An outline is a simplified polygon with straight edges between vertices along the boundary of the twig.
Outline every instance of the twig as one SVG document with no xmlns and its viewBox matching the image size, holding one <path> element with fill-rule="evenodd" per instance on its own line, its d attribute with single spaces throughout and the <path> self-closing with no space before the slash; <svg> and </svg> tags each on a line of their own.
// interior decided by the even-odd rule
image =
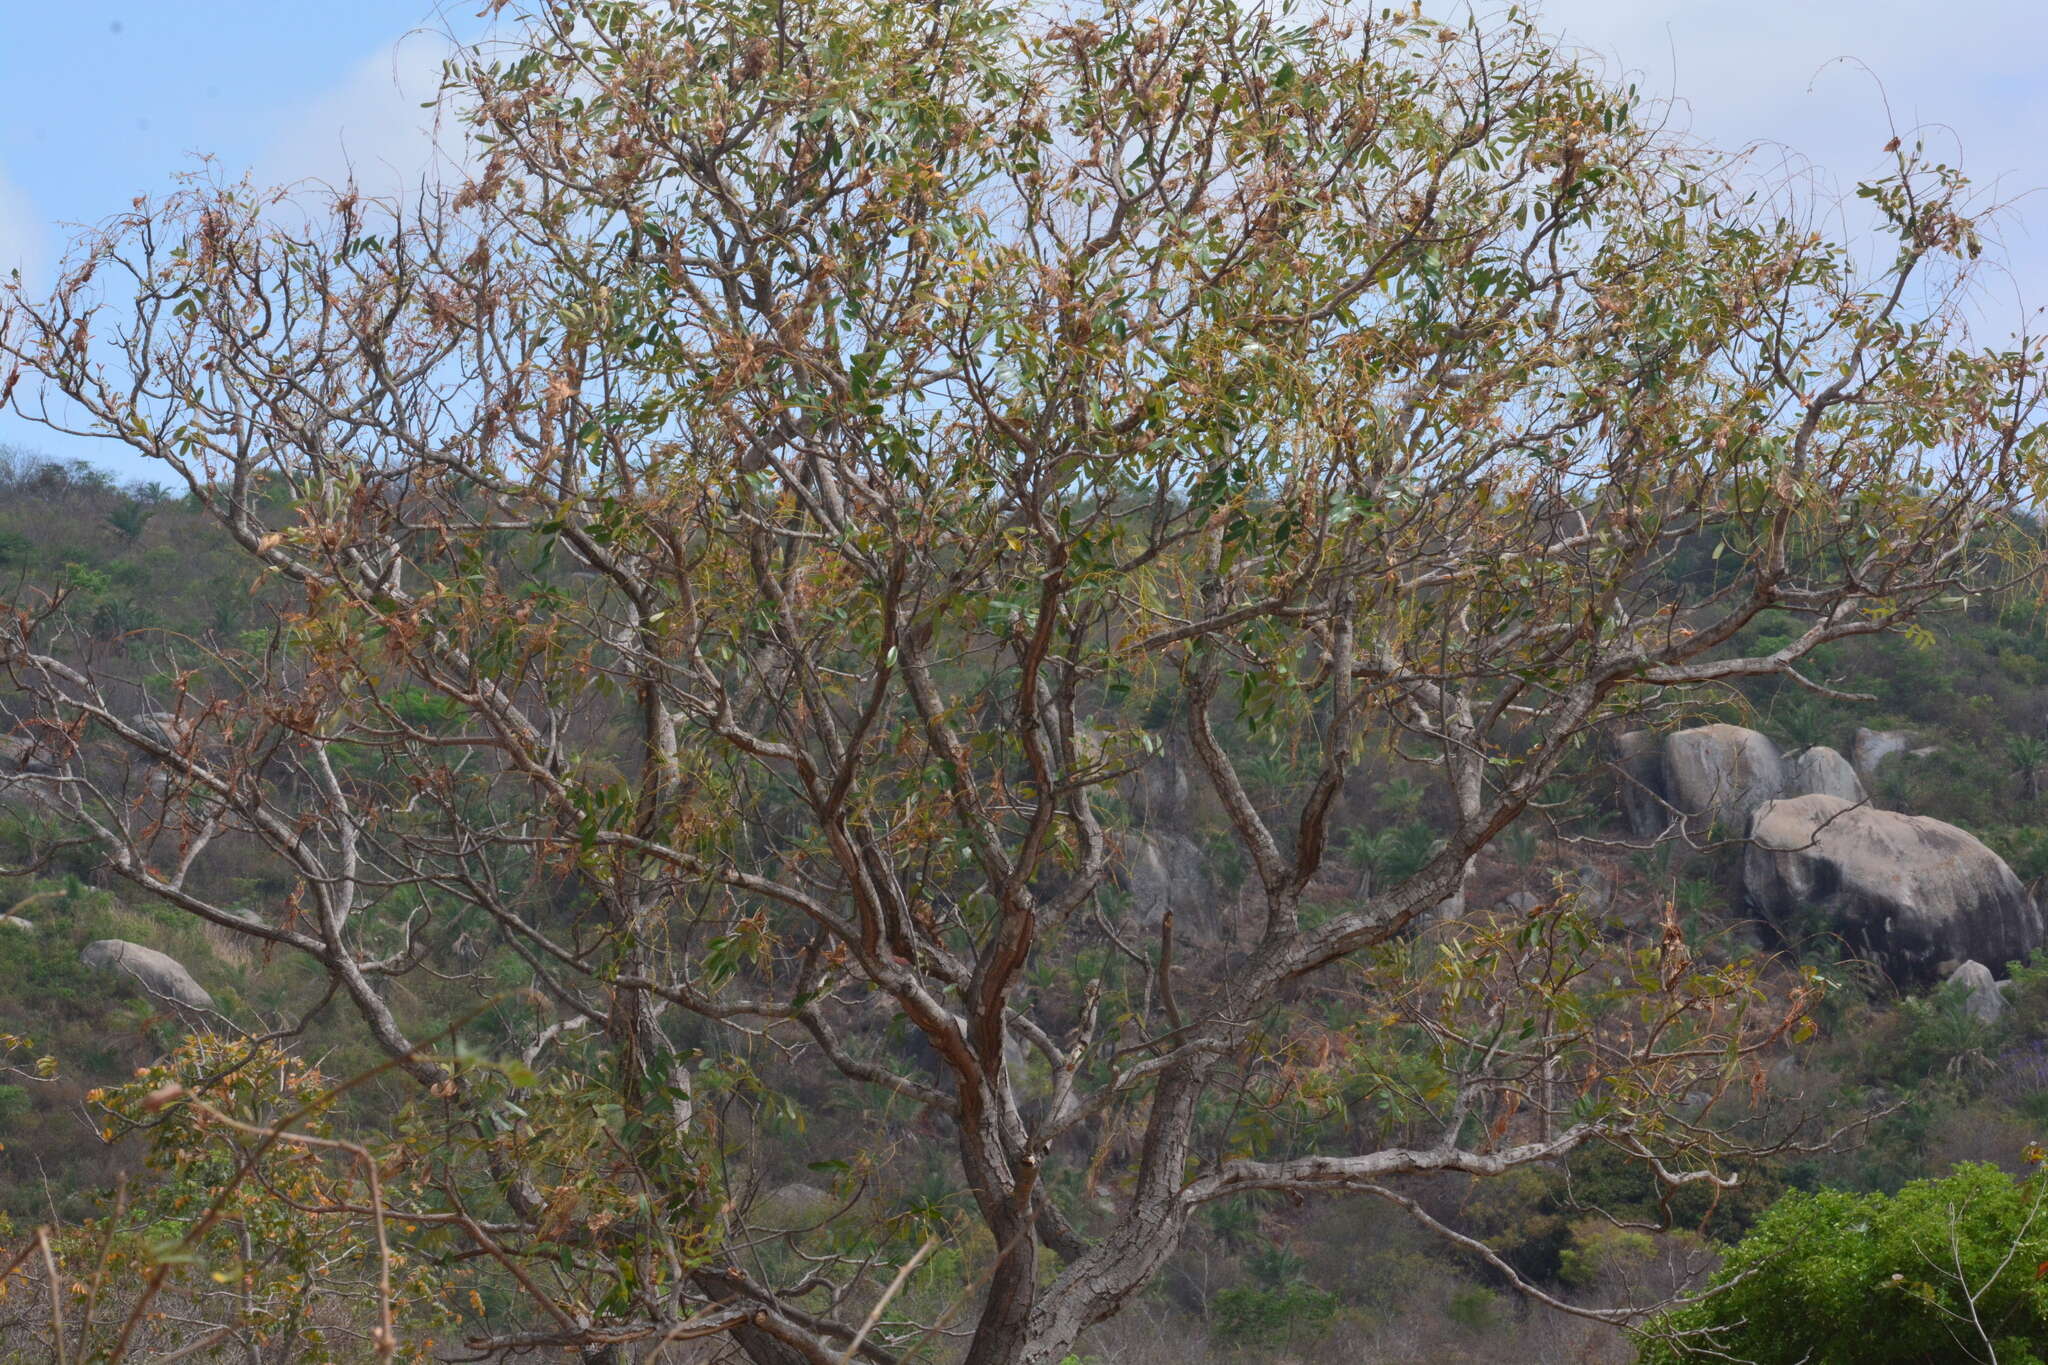
<svg viewBox="0 0 2048 1365">
<path fill-rule="evenodd" d="M 58 1270 L 49 1244 L 49 1227 L 39 1226 L 36 1233 L 36 1241 L 46 1267 L 53 1323 L 54 1359 L 56 1365 L 66 1365 L 65 1340 L 67 1331 L 63 1315 Z"/>
<path fill-rule="evenodd" d="M 901 1290 L 908 1278 L 929 1254 L 940 1246 L 936 1236 L 928 1238 L 912 1257 L 903 1265 L 870 1312 L 841 1357 L 841 1365 L 851 1365 L 860 1351 L 868 1334 L 875 1326 L 888 1305 Z"/>
</svg>

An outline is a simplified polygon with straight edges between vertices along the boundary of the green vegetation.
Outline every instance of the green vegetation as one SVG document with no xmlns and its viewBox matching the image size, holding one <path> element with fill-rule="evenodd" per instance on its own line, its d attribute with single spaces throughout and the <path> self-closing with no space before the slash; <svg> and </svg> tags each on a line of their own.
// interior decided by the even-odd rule
<svg viewBox="0 0 2048 1365">
<path fill-rule="evenodd" d="M 663 1343 L 707 1339 L 757 1365 L 815 1362 L 1626 1359 L 1629 1309 L 1726 1282 L 1647 1334 L 1651 1356 L 1742 1338 L 1749 1294 L 1839 1329 L 1864 1283 L 1898 1313 L 1901 1359 L 1967 1317 L 1963 1353 L 2043 1354 L 2033 1212 L 2044 1177 L 2013 1174 L 2048 1118 L 2048 957 L 2014 966 L 2009 1009 L 1987 1022 L 1954 990 L 1905 999 L 1820 924 L 1761 932 L 1742 913 L 1739 847 L 1630 846 L 1609 763 L 1616 731 L 1723 719 L 1842 749 L 1861 725 L 1915 733 L 1874 776 L 1881 802 L 1974 830 L 2031 879 L 2048 873 L 2041 528 L 2040 354 L 1973 351 L 1919 301 L 1965 300 L 1983 245 L 1962 177 L 1905 146 L 1866 193 L 1890 240 L 1854 251 L 1718 178 L 1517 10 L 1456 30 L 1401 8 L 1309 22 L 1225 0 L 1150 0 L 1052 20 L 1033 8 L 564 0 L 450 67 L 447 112 L 481 139 L 469 181 L 393 206 L 339 193 L 303 220 L 238 187 L 195 185 L 122 221 L 0 321 L 0 355 L 146 459 L 176 491 L 15 456 L 0 466 L 0 713 L 0 1205 L 5 1354 L 82 1359 L 579 1359 L 650 1365 Z M 179 1005 L 79 956 L 103 938 L 160 950 L 191 969 L 214 1006 Z M 1903 1259 L 1949 1236 L 1954 1282 Z"/>
<path fill-rule="evenodd" d="M 2048 1175 L 2017 1178 L 1992 1165 L 1968 1162 L 1943 1178 L 1915 1180 L 1891 1195 L 1824 1191 L 1788 1194 L 1727 1254 L 1712 1283 L 1721 1292 L 1654 1325 L 1671 1340 L 1645 1352 L 1646 1365 L 1737 1358 L 1768 1365 L 1903 1365 L 1962 1360 L 2034 1365 L 2048 1359 L 2048 1219 L 2042 1218 Z"/>
</svg>

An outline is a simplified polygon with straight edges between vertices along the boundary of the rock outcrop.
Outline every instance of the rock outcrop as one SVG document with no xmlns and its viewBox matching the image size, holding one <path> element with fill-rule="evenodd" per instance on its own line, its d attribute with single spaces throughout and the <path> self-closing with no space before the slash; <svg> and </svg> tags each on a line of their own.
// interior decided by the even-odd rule
<svg viewBox="0 0 2048 1365">
<path fill-rule="evenodd" d="M 201 717 L 196 714 L 184 714 L 162 711 L 137 712 L 129 717 L 129 725 L 146 740 L 170 750 L 184 752 L 193 742 L 199 731 Z M 128 752 L 132 760 L 145 764 L 153 764 L 158 761 L 153 754 L 135 747 Z"/>
<path fill-rule="evenodd" d="M 196 1010 L 212 1010 L 213 999 L 193 978 L 183 965 L 160 951 L 122 940 L 99 940 L 89 944 L 81 951 L 80 960 L 87 968 L 107 972 L 122 972 L 132 978 L 146 993 L 160 1001 Z"/>
<path fill-rule="evenodd" d="M 1702 839 L 1718 828 L 1723 837 L 1741 837 L 1758 808 L 1768 801 L 1809 794 L 1827 794 L 1855 804 L 1868 799 L 1856 770 L 1837 750 L 1823 746 L 1810 747 L 1787 760 L 1768 737 L 1744 726 L 1713 724 L 1659 736 L 1647 731 L 1629 732 L 1617 737 L 1615 766 L 1619 770 L 1621 806 L 1634 836 L 1648 839 L 1667 832 L 1681 815 L 1692 838 Z"/>
<path fill-rule="evenodd" d="M 55 767 L 45 755 L 38 755 L 35 745 L 29 740 L 14 736 L 0 736 L 0 773 L 19 773 L 44 777 L 55 772 Z"/>
<path fill-rule="evenodd" d="M 1874 781 L 1879 767 L 1887 758 L 1921 751 L 1916 749 L 1917 737 L 1913 732 L 1902 730 L 1874 730 L 1860 727 L 1853 737 L 1850 756 L 1855 770 L 1867 785 Z"/>
<path fill-rule="evenodd" d="M 2007 1003 L 1991 970 L 1976 960 L 1965 960 L 1948 975 L 1948 983 L 1963 994 L 1965 1010 L 1980 1022 L 1988 1025 L 1996 1023 L 2006 1010 Z"/>
<path fill-rule="evenodd" d="M 1835 749 L 1825 746 L 1815 746 L 1802 751 L 1787 761 L 1785 796 L 1808 795 L 1830 795 L 1857 805 L 1868 801 L 1865 788 L 1852 764 Z"/>
<path fill-rule="evenodd" d="M 1590 914 L 1597 915 L 1605 914 L 1614 903 L 1614 882 L 1607 872 L 1595 864 L 1587 863 L 1575 868 L 1567 879 L 1566 886 L 1568 891 L 1575 896 L 1580 907 Z"/>
<path fill-rule="evenodd" d="M 191 723 L 170 712 L 157 711 L 137 713 L 130 717 L 130 725 L 146 738 L 168 747 L 177 747 L 190 735 Z"/>
<path fill-rule="evenodd" d="M 1663 748 L 1664 783 L 1671 805 L 1686 816 L 1689 830 L 1701 837 L 1718 827 L 1724 835 L 1740 835 L 1759 806 L 1785 794 L 1787 771 L 1776 745 L 1759 731 L 1726 724 L 1714 724 L 1667 735 Z"/>
<path fill-rule="evenodd" d="M 1630 731 L 1616 737 L 1616 766 L 1619 776 L 1621 806 L 1632 833 L 1638 838 L 1654 838 L 1670 824 L 1663 778 L 1662 738 L 1651 731 Z"/>
<path fill-rule="evenodd" d="M 1160 752 L 1140 767 L 1128 785 L 1134 815 L 1148 827 L 1185 830 L 1191 825 L 1195 791 L 1182 741 L 1170 738 Z"/>
<path fill-rule="evenodd" d="M 1214 901 L 1201 848 L 1185 834 L 1149 830 L 1133 830 L 1122 835 L 1121 879 L 1132 900 L 1133 921 L 1148 929 L 1156 929 L 1166 914 L 1174 911 L 1179 921 L 1188 922 L 1191 912 L 1210 910 Z"/>
<path fill-rule="evenodd" d="M 1814 794 L 1777 800 L 1760 807 L 1753 821 L 1744 864 L 1744 887 L 1752 909 L 1793 935 L 1822 930 L 1839 934 L 1853 950 L 1880 962 L 1900 981 L 1932 984 L 1943 962 L 1970 959 L 1999 969 L 2043 943 L 2042 915 L 2030 895 L 1999 856 L 1965 831 L 1937 820 L 1859 806 L 1834 795 Z"/>
<path fill-rule="evenodd" d="M 1199 795 L 1182 742 L 1171 737 L 1120 786 L 1135 818 L 1134 826 L 1114 836 L 1114 877 L 1130 896 L 1132 921 L 1146 930 L 1155 930 L 1170 911 L 1183 928 L 1214 927 L 1215 898 L 1203 848 L 1193 836 L 1199 826 L 1193 810 Z"/>
<path fill-rule="evenodd" d="M 0 805 L 53 806 L 58 788 L 47 778 L 56 771 L 46 754 L 40 754 L 29 740 L 14 736 L 0 736 Z"/>
<path fill-rule="evenodd" d="M 1605 914 L 1613 905 L 1615 884 L 1609 874 L 1590 861 L 1536 883 L 1507 891 L 1492 903 L 1495 910 L 1527 916 L 1549 907 L 1568 902 L 1588 915 L 1597 916 Z"/>
</svg>

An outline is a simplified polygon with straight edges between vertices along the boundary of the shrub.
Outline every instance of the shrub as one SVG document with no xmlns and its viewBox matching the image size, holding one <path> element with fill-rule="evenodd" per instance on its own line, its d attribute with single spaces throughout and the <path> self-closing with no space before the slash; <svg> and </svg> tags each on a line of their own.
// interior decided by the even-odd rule
<svg viewBox="0 0 2048 1365">
<path fill-rule="evenodd" d="M 1603 1220 L 1587 1219 L 1572 1225 L 1569 1242 L 1560 1253 L 1559 1280 L 1569 1287 L 1581 1290 L 1594 1289 L 1606 1278 L 1625 1273 L 1631 1268 L 1649 1260 L 1656 1254 L 1656 1244 L 1646 1232 L 1619 1227 Z"/>
<path fill-rule="evenodd" d="M 1231 1345 L 1272 1347 L 1303 1342 L 1320 1337 L 1328 1328 L 1341 1306 L 1336 1295 L 1297 1282 L 1280 1288 L 1238 1288 L 1221 1291 L 1212 1298 L 1209 1309 L 1213 1332 L 1218 1340 Z"/>
<path fill-rule="evenodd" d="M 1498 1296 L 1478 1286 L 1468 1286 L 1459 1289 L 1450 1296 L 1445 1309 L 1446 1316 L 1457 1325 L 1471 1331 L 1486 1331 L 1495 1326 L 1500 1302 Z"/>
<path fill-rule="evenodd" d="M 5 1132 L 16 1122 L 27 1114 L 31 1107 L 30 1098 L 24 1087 L 8 1084 L 0 1084 L 0 1132 Z"/>
<path fill-rule="evenodd" d="M 2048 1262 L 2048 1176 L 2013 1177 L 1987 1163 L 1959 1164 L 1948 1177 L 1912 1182 L 1893 1195 L 1853 1195 L 1837 1191 L 1787 1194 L 1728 1255 L 1713 1281 L 1717 1294 L 1651 1322 L 1644 1364 L 1737 1358 L 1763 1365 L 1850 1365 L 1994 1359 L 2006 1365 L 2048 1362 L 2048 1285 L 2039 1268 Z"/>
</svg>

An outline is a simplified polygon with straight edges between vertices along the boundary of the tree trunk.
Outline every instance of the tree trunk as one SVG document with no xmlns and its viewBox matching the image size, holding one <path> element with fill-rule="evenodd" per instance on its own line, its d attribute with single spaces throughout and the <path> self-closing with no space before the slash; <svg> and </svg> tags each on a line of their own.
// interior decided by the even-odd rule
<svg viewBox="0 0 2048 1365">
<path fill-rule="evenodd" d="M 1030 1325 L 1036 1298 L 1037 1241 L 1031 1209 L 1027 1208 L 1012 1211 L 1006 1208 L 1000 1217 L 989 1219 L 998 1249 L 997 1262 L 990 1277 L 988 1290 L 966 1358 L 976 1365 L 1013 1365 L 1022 1360 L 1030 1335 Z"/>
</svg>

